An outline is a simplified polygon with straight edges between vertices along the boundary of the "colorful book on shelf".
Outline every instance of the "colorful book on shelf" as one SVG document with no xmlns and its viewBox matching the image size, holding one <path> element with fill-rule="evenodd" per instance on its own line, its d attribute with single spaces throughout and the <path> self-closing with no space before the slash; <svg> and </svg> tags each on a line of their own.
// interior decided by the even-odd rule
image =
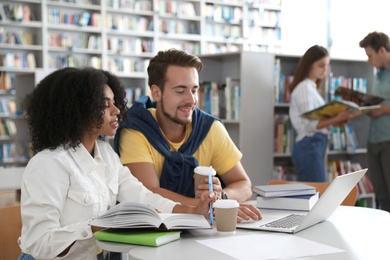
<svg viewBox="0 0 390 260">
<path fill-rule="evenodd" d="M 281 197 L 287 196 L 310 195 L 314 195 L 316 192 L 316 188 L 312 186 L 306 184 L 300 183 L 293 183 L 291 184 L 287 184 L 265 185 L 261 185 L 253 186 L 252 189 L 255 194 L 265 197 Z"/>
<path fill-rule="evenodd" d="M 360 115 L 362 113 L 367 112 L 370 110 L 380 108 L 380 105 L 360 106 L 355 103 L 351 101 L 341 100 L 333 100 L 326 104 L 317 108 L 302 114 L 301 116 L 308 119 L 317 120 L 321 120 L 334 117 L 335 116 L 342 111 L 345 110 L 349 109 L 355 112 L 354 116 Z"/>
<path fill-rule="evenodd" d="M 139 203 L 124 201 L 114 206 L 104 214 L 92 220 L 89 224 L 92 226 L 107 228 L 119 228 L 123 229 L 146 228 L 164 230 L 173 230 L 196 229 L 210 229 L 211 226 L 203 215 L 193 214 L 163 213 L 158 213 L 153 207 Z"/>
<path fill-rule="evenodd" d="M 351 101 L 356 103 L 360 106 L 370 106 L 377 105 L 383 102 L 384 99 L 380 97 L 365 93 L 354 90 L 343 86 L 339 86 L 335 91 L 335 95 L 342 97 L 345 100 Z"/>
<path fill-rule="evenodd" d="M 310 211 L 311 209 L 319 199 L 319 192 L 317 192 L 313 195 L 305 195 L 277 197 L 269 197 L 257 196 L 257 208 L 271 209 L 292 210 Z"/>
<path fill-rule="evenodd" d="M 94 235 L 95 239 L 98 240 L 105 241 L 122 243 L 140 245 L 156 247 L 175 241 L 180 239 L 180 235 L 181 231 L 166 231 L 144 230 L 128 230 L 118 229 L 120 230 L 113 229 L 108 230 L 97 231 Z"/>
</svg>

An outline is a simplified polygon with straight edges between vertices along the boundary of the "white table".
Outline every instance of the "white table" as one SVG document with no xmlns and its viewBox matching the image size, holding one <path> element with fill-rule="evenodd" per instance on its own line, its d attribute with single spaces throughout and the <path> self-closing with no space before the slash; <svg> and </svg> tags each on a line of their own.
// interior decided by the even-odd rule
<svg viewBox="0 0 390 260">
<path fill-rule="evenodd" d="M 0 190 L 16 190 L 21 188 L 21 186 L 22 176 L 25 169 L 25 167 L 11 167 L 9 168 L 0 168 Z"/>
<path fill-rule="evenodd" d="M 340 206 L 332 216 L 327 220 L 293 235 L 303 238 L 341 249 L 345 250 L 345 252 L 327 255 L 320 255 L 312 257 L 300 258 L 301 259 L 312 259 L 327 260 L 331 259 L 344 260 L 361 260 L 370 259 L 381 260 L 390 259 L 390 214 L 384 211 L 368 208 L 344 206 Z M 183 260 L 234 259 L 234 258 L 196 242 L 196 240 L 247 234 L 253 234 L 253 232 L 264 232 L 238 229 L 235 233 L 227 235 L 218 233 L 214 228 L 211 230 L 196 230 L 183 232 L 180 240 L 158 247 L 147 247 L 97 241 L 98 245 L 102 248 L 110 251 L 128 253 L 123 255 L 123 259 Z M 275 233 L 267 232 L 267 234 L 277 234 Z"/>
</svg>

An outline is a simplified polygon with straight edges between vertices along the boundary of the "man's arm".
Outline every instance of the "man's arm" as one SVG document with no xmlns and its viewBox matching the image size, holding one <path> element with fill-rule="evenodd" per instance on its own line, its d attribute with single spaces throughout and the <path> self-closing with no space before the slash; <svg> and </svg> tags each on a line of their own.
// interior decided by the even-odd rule
<svg viewBox="0 0 390 260">
<path fill-rule="evenodd" d="M 381 116 L 385 114 L 390 114 L 390 105 L 385 104 L 381 104 L 381 107 L 377 109 L 371 110 L 372 111 L 368 112 L 368 115 L 374 118 Z"/>
<path fill-rule="evenodd" d="M 197 206 L 199 202 L 199 199 L 191 198 L 182 195 L 166 189 L 160 187 L 160 183 L 154 166 L 152 163 L 148 163 L 131 163 L 124 165 L 129 168 L 131 172 L 139 181 L 143 183 L 143 185 L 151 191 L 155 193 L 159 194 L 164 197 L 180 203 L 184 205 L 188 205 Z"/>
<path fill-rule="evenodd" d="M 227 195 L 229 199 L 234 199 L 239 202 L 243 202 L 249 199 L 252 195 L 251 182 L 240 161 L 236 165 L 224 174 L 220 176 L 223 182 L 226 186 L 223 190 Z"/>
</svg>

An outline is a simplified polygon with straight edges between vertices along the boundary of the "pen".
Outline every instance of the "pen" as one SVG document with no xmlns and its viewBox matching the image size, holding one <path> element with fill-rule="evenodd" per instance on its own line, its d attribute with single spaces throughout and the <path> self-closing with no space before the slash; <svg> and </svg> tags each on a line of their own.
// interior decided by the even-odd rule
<svg viewBox="0 0 390 260">
<path fill-rule="evenodd" d="M 208 180 L 209 188 L 209 192 L 212 193 L 213 191 L 212 173 L 210 172 L 209 171 Z M 212 202 L 210 202 L 210 207 L 209 211 L 210 211 L 209 215 L 210 225 L 214 224 L 213 223 L 213 217 Z"/>
</svg>

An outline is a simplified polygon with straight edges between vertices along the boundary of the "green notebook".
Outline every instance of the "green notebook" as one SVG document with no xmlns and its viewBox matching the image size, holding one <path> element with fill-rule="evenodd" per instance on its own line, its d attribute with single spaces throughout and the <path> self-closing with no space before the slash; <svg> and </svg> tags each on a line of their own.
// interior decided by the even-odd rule
<svg viewBox="0 0 390 260">
<path fill-rule="evenodd" d="M 180 235 L 181 231 L 166 231 L 144 230 L 103 230 L 95 233 L 94 236 L 96 240 L 124 243 L 131 244 L 150 246 L 156 247 L 180 239 Z"/>
</svg>

